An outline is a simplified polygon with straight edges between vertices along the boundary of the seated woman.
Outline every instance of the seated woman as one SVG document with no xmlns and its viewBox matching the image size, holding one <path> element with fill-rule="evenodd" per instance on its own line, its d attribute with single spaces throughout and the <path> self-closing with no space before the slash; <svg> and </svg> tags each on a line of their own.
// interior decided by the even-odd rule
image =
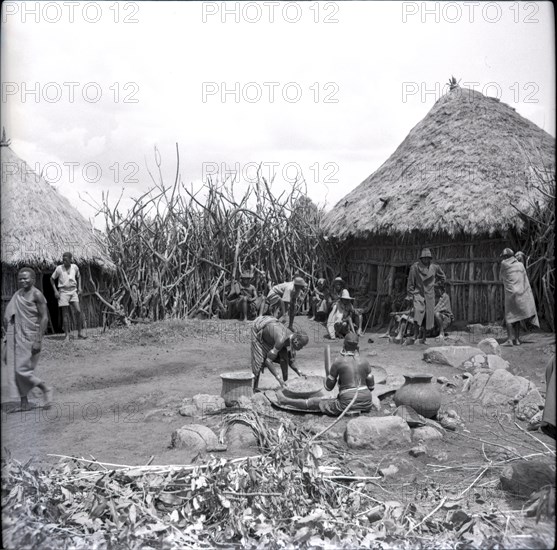
<svg viewBox="0 0 557 550">
<path fill-rule="evenodd" d="M 288 398 L 280 390 L 276 393 L 280 404 L 292 406 L 300 410 L 319 411 L 331 416 L 339 416 L 348 406 L 357 393 L 356 400 L 350 408 L 350 412 L 369 412 L 372 408 L 372 392 L 374 388 L 374 378 L 371 372 L 371 366 L 368 361 L 359 356 L 359 339 L 356 334 L 350 333 L 345 337 L 343 349 L 340 353 L 340 357 L 335 360 L 325 381 L 325 387 L 328 391 L 332 391 L 338 383 L 339 391 L 337 399 L 328 399 L 321 396 L 304 399 Z"/>
<path fill-rule="evenodd" d="M 251 273 L 243 272 L 240 278 L 240 283 L 236 282 L 232 283 L 230 291 L 227 297 L 227 301 L 229 305 L 229 318 L 234 319 L 240 318 L 244 321 L 255 319 L 258 315 L 262 299 L 258 295 L 255 287 L 252 283 L 252 277 Z"/>
<path fill-rule="evenodd" d="M 310 299 L 310 320 L 322 321 L 328 316 L 329 297 L 329 291 L 326 280 L 320 277 L 317 281 Z"/>
</svg>

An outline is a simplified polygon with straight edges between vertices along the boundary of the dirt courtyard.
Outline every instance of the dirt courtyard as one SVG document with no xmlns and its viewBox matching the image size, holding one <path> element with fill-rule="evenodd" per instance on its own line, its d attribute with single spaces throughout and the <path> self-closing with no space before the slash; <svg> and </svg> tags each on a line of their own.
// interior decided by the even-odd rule
<svg viewBox="0 0 557 550">
<path fill-rule="evenodd" d="M 71 455 L 96 459 L 103 462 L 133 465 L 145 464 L 152 457 L 155 464 L 181 464 L 190 459 L 184 451 L 169 448 L 171 432 L 193 420 L 180 416 L 178 410 L 183 399 L 199 393 L 221 394 L 221 373 L 250 369 L 249 324 L 232 321 L 188 321 L 163 322 L 110 330 L 104 333 L 90 328 L 87 341 L 74 339 L 65 344 L 58 336 L 45 339 L 37 374 L 54 387 L 54 406 L 49 410 L 37 409 L 26 412 L 2 413 L 2 451 L 21 461 L 49 462 L 55 460 L 48 454 Z M 404 373 L 425 372 L 450 379 L 457 373 L 454 368 L 424 363 L 422 358 L 425 345 L 401 347 L 379 338 L 377 334 L 367 333 L 361 339 L 361 352 L 371 363 L 385 368 L 391 380 L 401 379 Z M 554 334 L 537 332 L 527 335 L 521 348 L 502 348 L 502 357 L 510 362 L 512 372 L 528 378 L 545 392 L 545 366 L 554 349 Z M 302 316 L 295 322 L 309 333 L 310 342 L 299 354 L 299 364 L 305 373 L 323 375 L 323 348 L 330 343 L 333 357 L 341 347 L 341 341 L 331 342 L 324 338 L 326 329 Z M 464 418 L 468 429 L 478 437 L 505 438 L 494 429 L 494 420 L 479 412 Z M 466 450 L 471 443 L 451 433 L 445 444 L 454 451 L 455 459 L 466 460 Z M 456 391 L 443 393 L 444 404 L 466 403 L 465 396 Z M 474 345 L 472 334 L 453 333 L 451 343 Z M 528 450 L 527 438 L 516 429 L 508 443 L 516 447 L 523 439 Z M 270 373 L 264 373 L 260 384 L 263 390 L 277 385 Z M 300 422 L 315 421 L 315 415 L 295 416 Z M 538 433 L 538 437 L 551 444 L 550 438 Z M 475 336 L 477 343 L 482 336 Z"/>
</svg>

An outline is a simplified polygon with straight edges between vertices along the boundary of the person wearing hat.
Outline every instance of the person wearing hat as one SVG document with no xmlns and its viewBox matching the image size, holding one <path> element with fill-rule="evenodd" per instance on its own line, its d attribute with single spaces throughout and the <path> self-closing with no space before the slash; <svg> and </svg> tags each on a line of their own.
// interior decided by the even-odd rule
<svg viewBox="0 0 557 550">
<path fill-rule="evenodd" d="M 333 306 L 332 310 L 328 317 L 327 326 L 328 335 L 331 340 L 335 340 L 337 336 L 342 337 L 350 333 L 361 335 L 361 329 L 362 317 L 356 311 L 353 304 L 354 298 L 351 297 L 347 289 L 343 289 L 338 300 Z M 355 330 L 355 322 L 358 328 Z"/>
<path fill-rule="evenodd" d="M 516 257 L 511 248 L 505 248 L 501 255 L 500 278 L 504 286 L 504 296 L 505 320 L 507 329 L 508 339 L 503 345 L 505 346 L 522 345 L 519 337 L 520 321 L 528 321 L 534 326 L 539 327 L 539 323 L 534 298 L 525 267 Z"/>
<path fill-rule="evenodd" d="M 325 387 L 328 391 L 332 391 L 338 382 L 339 392 L 337 399 L 321 401 L 319 405 L 322 412 L 328 415 L 337 416 L 341 414 L 351 402 L 357 393 L 356 399 L 349 411 L 356 411 L 369 412 L 372 407 L 372 392 L 374 388 L 374 378 L 372 374 L 370 363 L 359 355 L 359 337 L 353 333 L 345 335 L 343 347 L 339 357 L 334 361 L 325 382 Z"/>
<path fill-rule="evenodd" d="M 241 272 L 240 283 L 236 282 L 232 283 L 230 291 L 227 297 L 227 301 L 229 305 L 230 318 L 234 319 L 241 316 L 241 320 L 246 321 L 249 319 L 254 319 L 258 314 L 260 303 L 255 286 L 251 283 L 252 279 L 251 273 L 247 272 Z"/>
<path fill-rule="evenodd" d="M 266 302 L 269 307 L 269 311 L 282 321 L 285 320 L 287 311 L 288 311 L 288 328 L 293 331 L 293 323 L 296 310 L 296 302 L 302 290 L 306 288 L 307 284 L 302 277 L 297 276 L 290 282 L 286 282 L 273 286 L 266 297 Z"/>
<path fill-rule="evenodd" d="M 282 387 L 288 379 L 288 368 L 292 369 L 299 376 L 306 377 L 296 366 L 296 352 L 308 344 L 309 339 L 306 333 L 302 331 L 294 332 L 287 328 L 273 316 L 260 316 L 255 319 L 251 329 L 251 363 L 254 376 L 254 383 L 253 390 L 257 392 L 261 372 L 267 367 Z M 279 364 L 282 372 L 282 381 L 278 369 L 274 365 Z"/>
<path fill-rule="evenodd" d="M 414 337 L 406 340 L 405 344 L 413 344 L 420 334 L 420 329 L 422 332 L 422 336 L 419 342 L 425 344 L 425 331 L 430 330 L 434 327 L 435 289 L 435 284 L 444 284 L 446 279 L 445 274 L 438 264 L 432 262 L 432 254 L 428 247 L 421 250 L 420 259 L 411 266 L 408 278 L 407 287 L 408 299 L 412 302 L 414 311 L 413 317 L 414 323 Z"/>
<path fill-rule="evenodd" d="M 341 293 L 345 285 L 344 280 L 340 277 L 336 277 L 333 281 L 330 292 L 328 304 L 329 304 L 328 309 L 328 313 L 330 313 L 335 303 L 337 303 L 340 298 Z"/>
</svg>

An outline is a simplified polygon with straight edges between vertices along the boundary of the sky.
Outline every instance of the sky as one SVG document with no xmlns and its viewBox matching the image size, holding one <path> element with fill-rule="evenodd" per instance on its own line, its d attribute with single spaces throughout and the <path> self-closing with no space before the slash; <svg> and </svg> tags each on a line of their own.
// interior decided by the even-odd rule
<svg viewBox="0 0 557 550">
<path fill-rule="evenodd" d="M 1 115 L 12 149 L 100 229 L 104 220 L 96 214 L 104 195 L 112 205 L 122 195 L 121 209 L 154 185 L 149 172 L 159 180 L 155 149 L 159 152 L 162 179 L 168 186 L 175 180 L 177 143 L 179 144 L 181 181 L 197 190 L 207 178 L 235 177 L 241 190 L 255 178 L 255 166 L 260 165 L 262 175 L 273 180 L 273 191 L 278 193 L 298 178 L 313 201 L 327 210 L 381 166 L 447 89 L 446 82 L 454 75 L 463 87 L 471 87 L 508 104 L 555 137 L 555 52 L 553 4 L 529 2 L 225 2 L 7 2 L 2 3 L 1 65 L 2 89 Z"/>
</svg>

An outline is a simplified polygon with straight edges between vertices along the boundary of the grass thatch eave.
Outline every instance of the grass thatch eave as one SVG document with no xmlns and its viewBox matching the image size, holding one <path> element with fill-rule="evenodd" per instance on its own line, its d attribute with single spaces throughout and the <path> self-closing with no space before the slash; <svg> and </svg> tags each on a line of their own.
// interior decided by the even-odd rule
<svg viewBox="0 0 557 550">
<path fill-rule="evenodd" d="M 94 265 L 112 272 L 115 268 L 90 224 L 68 201 L 37 174 L 7 146 L 2 146 L 1 151 L 1 171 L 2 175 L 1 192 L 1 259 L 3 264 L 15 268 L 25 265 L 33 266 L 39 269 L 51 269 L 61 262 L 63 252 L 69 251 L 73 254 L 75 263 L 82 265 Z"/>
<path fill-rule="evenodd" d="M 550 175 L 555 173 L 555 139 L 507 105 L 474 91 L 457 87 L 438 100 L 425 118 L 413 128 L 402 143 L 383 165 L 337 204 L 324 220 L 325 231 L 331 237 L 342 239 L 380 234 L 393 236 L 414 231 L 455 236 L 460 233 L 471 235 L 505 233 L 511 230 L 520 231 L 524 224 L 513 205 L 527 213 L 533 198 L 546 202 L 546 198 L 534 189 L 535 169 Z"/>
</svg>

